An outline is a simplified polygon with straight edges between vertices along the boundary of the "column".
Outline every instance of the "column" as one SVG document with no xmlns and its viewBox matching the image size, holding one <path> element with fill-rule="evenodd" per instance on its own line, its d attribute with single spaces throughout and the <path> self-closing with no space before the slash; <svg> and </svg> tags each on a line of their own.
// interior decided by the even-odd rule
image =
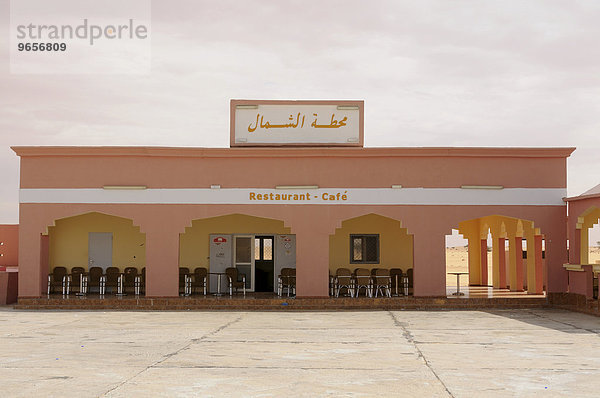
<svg viewBox="0 0 600 398">
<path fill-rule="evenodd" d="M 581 250 L 581 228 L 576 228 L 574 235 L 570 240 L 569 249 L 569 264 L 581 264 L 581 258 L 580 254 Z"/>
<path fill-rule="evenodd" d="M 146 297 L 177 297 L 179 294 L 178 286 L 179 280 L 179 272 L 178 268 L 179 256 L 179 237 L 180 229 L 166 223 L 149 221 L 145 222 L 143 226 L 143 231 L 146 235 Z"/>
<path fill-rule="evenodd" d="M 497 238 L 498 244 L 497 242 L 498 254 L 498 288 L 503 289 L 507 289 L 506 261 L 505 238 Z M 496 287 L 496 283 L 494 281 L 494 287 Z"/>
<path fill-rule="evenodd" d="M 514 271 L 515 275 L 514 278 L 515 284 L 512 283 L 512 277 L 511 280 L 511 291 L 524 292 L 523 283 L 523 277 L 524 279 L 523 270 L 523 262 L 522 237 L 514 237 L 513 241 L 514 243 Z M 513 271 L 511 269 L 511 274 Z M 512 266 L 512 259 L 511 264 Z"/>
<path fill-rule="evenodd" d="M 493 288 L 500 288 L 500 244 L 499 246 L 500 241 L 496 234 L 492 233 L 492 261 L 493 283 Z M 502 251 L 504 250 L 504 246 L 502 246 Z M 504 244 L 502 241 L 502 245 Z"/>
<path fill-rule="evenodd" d="M 469 286 L 478 286 L 482 284 L 481 280 L 481 276 L 480 255 L 480 239 L 477 237 L 468 237 L 468 247 L 469 281 Z"/>
<path fill-rule="evenodd" d="M 446 278 L 445 255 L 445 234 L 443 231 L 433 232 L 429 231 L 424 232 L 414 233 L 414 296 L 429 297 L 433 296 L 440 297 L 446 297 Z"/>
<path fill-rule="evenodd" d="M 296 296 L 306 298 L 311 297 L 329 297 L 329 237 L 332 232 L 328 224 L 326 217 L 315 223 L 315 215 L 306 214 L 303 212 L 298 212 L 291 223 L 292 231 L 296 236 Z"/>
<path fill-rule="evenodd" d="M 26 223 L 24 216 L 19 218 L 23 221 L 19 226 L 19 272 L 21 276 L 18 280 L 18 296 L 22 298 L 37 298 L 42 296 L 42 293 L 47 286 L 47 280 L 43 277 L 47 274 L 48 270 L 42 268 L 42 256 L 44 249 L 42 243 L 41 234 L 39 228 L 35 225 Z"/>
<path fill-rule="evenodd" d="M 542 246 L 542 235 L 536 234 L 533 238 L 533 256 L 529 257 L 529 245 L 528 248 L 528 294 L 543 294 L 543 269 Z"/>
<path fill-rule="evenodd" d="M 579 231 L 580 233 L 580 241 L 579 250 L 580 264 L 589 264 L 589 228 L 586 228 L 585 223 Z"/>
<path fill-rule="evenodd" d="M 480 256 L 481 278 L 481 286 L 488 286 L 488 260 L 487 243 L 487 239 L 480 239 Z"/>
</svg>

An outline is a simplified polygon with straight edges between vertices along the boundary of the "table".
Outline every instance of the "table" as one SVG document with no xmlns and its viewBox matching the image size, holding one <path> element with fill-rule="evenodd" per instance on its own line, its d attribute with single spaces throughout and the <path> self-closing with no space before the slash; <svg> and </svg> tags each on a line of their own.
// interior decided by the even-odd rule
<svg viewBox="0 0 600 398">
<path fill-rule="evenodd" d="M 213 293 L 213 295 L 217 296 L 221 296 L 224 294 L 222 293 L 221 292 L 221 276 L 227 274 L 224 272 L 208 272 L 209 275 L 217 275 L 217 292 L 215 293 Z"/>
<path fill-rule="evenodd" d="M 457 290 L 454 294 L 453 292 L 452 295 L 460 296 L 465 294 L 461 292 L 460 291 L 460 275 L 464 275 L 467 274 L 468 276 L 468 272 L 448 272 L 448 274 L 455 275 L 456 275 L 457 281 Z"/>
</svg>

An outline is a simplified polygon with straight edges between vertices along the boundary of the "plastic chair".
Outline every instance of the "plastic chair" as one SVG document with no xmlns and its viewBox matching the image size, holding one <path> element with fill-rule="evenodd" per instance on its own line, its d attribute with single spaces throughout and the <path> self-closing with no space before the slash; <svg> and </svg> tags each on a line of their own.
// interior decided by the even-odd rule
<svg viewBox="0 0 600 398">
<path fill-rule="evenodd" d="M 208 282 L 207 276 L 208 278 L 208 272 L 207 268 L 203 267 L 198 267 L 194 269 L 192 284 L 192 293 L 198 288 L 202 288 L 204 296 L 208 295 L 207 294 Z"/>
<path fill-rule="evenodd" d="M 335 285 L 335 297 L 339 297 L 340 291 L 345 288 L 350 296 L 354 298 L 354 281 L 350 270 L 346 268 L 339 268 L 336 270 Z"/>
<path fill-rule="evenodd" d="M 239 288 L 243 288 L 243 294 L 245 297 L 246 291 L 245 287 L 246 285 L 246 277 L 242 274 L 242 281 L 237 280 L 239 279 L 238 269 L 233 267 L 226 268 L 226 275 L 228 279 L 229 285 L 229 294 L 231 297 L 233 293 L 233 289 L 236 289 L 236 293 Z"/>
<path fill-rule="evenodd" d="M 279 276 L 278 277 L 278 296 L 282 296 L 284 288 L 287 290 L 287 296 L 290 297 L 290 291 L 293 291 L 293 295 L 295 296 L 296 280 L 296 268 L 282 268 Z"/>
<path fill-rule="evenodd" d="M 91 293 L 91 288 L 98 288 L 98 293 L 103 296 L 105 292 L 105 278 L 104 273 L 101 267 L 94 266 L 89 269 L 88 276 L 88 289 Z"/>
<path fill-rule="evenodd" d="M 111 292 L 115 292 L 117 290 L 116 294 L 119 294 L 119 287 L 120 277 L 121 273 L 118 267 L 111 266 L 106 269 L 105 278 L 105 288 L 111 288 Z"/>
<path fill-rule="evenodd" d="M 402 269 L 398 268 L 392 268 L 388 271 L 390 271 L 391 284 L 391 288 L 394 296 L 399 296 L 399 289 L 401 289 L 402 285 L 402 279 L 403 273 Z"/>
<path fill-rule="evenodd" d="M 373 277 L 373 286 L 375 293 L 375 297 L 377 297 L 380 291 L 382 296 L 386 295 L 391 298 L 391 282 L 390 273 L 388 269 L 379 268 L 375 271 L 375 275 Z"/>
<path fill-rule="evenodd" d="M 68 276 L 67 283 L 67 287 L 66 291 L 68 296 L 72 290 L 76 290 L 78 295 L 85 295 L 87 292 L 88 277 L 86 272 L 83 267 L 73 267 L 70 274 Z"/>
<path fill-rule="evenodd" d="M 138 271 L 136 267 L 126 267 L 124 270 L 122 277 L 124 278 L 123 284 L 124 292 L 131 291 L 136 292 L 136 278 L 138 275 Z"/>
<path fill-rule="evenodd" d="M 179 294 L 182 295 L 189 296 L 191 293 L 191 279 L 189 275 L 190 271 L 188 267 L 179 267 Z"/>
<path fill-rule="evenodd" d="M 355 271 L 355 297 L 359 296 L 360 289 L 365 288 L 365 296 L 372 297 L 373 291 L 373 286 L 372 281 L 371 274 L 369 270 L 365 268 L 356 268 Z"/>
<path fill-rule="evenodd" d="M 50 295 L 54 290 L 54 288 L 58 287 L 62 288 L 62 293 L 63 295 L 67 294 L 67 268 L 60 266 L 54 267 L 54 268 L 52 273 L 48 274 L 48 279 L 47 294 Z"/>
</svg>

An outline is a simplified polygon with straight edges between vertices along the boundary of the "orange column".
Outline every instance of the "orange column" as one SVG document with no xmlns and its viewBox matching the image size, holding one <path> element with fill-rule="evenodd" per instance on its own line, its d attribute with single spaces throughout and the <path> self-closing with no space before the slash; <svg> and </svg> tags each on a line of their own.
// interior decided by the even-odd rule
<svg viewBox="0 0 600 398">
<path fill-rule="evenodd" d="M 542 235 L 534 235 L 534 249 L 535 271 L 535 286 L 530 286 L 528 283 L 528 292 L 531 294 L 543 294 L 543 269 L 542 246 Z M 529 258 L 528 261 L 532 261 Z"/>
<path fill-rule="evenodd" d="M 573 237 L 569 243 L 569 264 L 580 264 L 581 260 L 580 252 L 581 250 L 581 229 L 575 229 L 575 233 Z"/>
<path fill-rule="evenodd" d="M 179 273 L 178 267 L 179 257 L 179 229 L 166 223 L 154 222 L 144 223 L 144 231 L 146 235 L 146 296 L 151 297 L 177 297 L 179 293 L 178 287 Z"/>
<path fill-rule="evenodd" d="M 487 239 L 481 239 L 480 248 L 480 253 L 481 275 L 481 285 L 484 286 L 488 285 L 488 262 L 487 243 Z"/>
<path fill-rule="evenodd" d="M 498 287 L 501 289 L 505 289 L 507 286 L 506 263 L 506 261 L 505 238 L 498 238 L 498 242 L 499 268 L 499 282 Z"/>
<path fill-rule="evenodd" d="M 292 231 L 296 236 L 296 293 L 297 297 L 329 297 L 329 236 L 331 232 L 326 217 L 321 218 L 320 222 L 316 222 L 315 217 L 310 215 L 307 209 L 302 209 L 305 213 L 297 213 L 295 218 L 291 221 Z"/>
<path fill-rule="evenodd" d="M 523 271 L 523 262 L 522 237 L 515 237 L 514 240 L 515 248 L 516 282 L 516 286 L 511 286 L 511 290 L 520 292 L 524 292 L 523 283 L 524 274 Z"/>
<path fill-rule="evenodd" d="M 445 255 L 445 231 L 437 231 L 426 230 L 414 234 L 414 276 L 414 296 L 420 296 L 429 297 L 433 296 L 437 297 L 446 296 L 446 278 Z"/>
<path fill-rule="evenodd" d="M 297 297 L 329 297 L 329 233 L 312 233 L 298 232 L 295 227 L 296 237 L 296 269 Z"/>
<path fill-rule="evenodd" d="M 28 297 L 41 297 L 42 293 L 47 285 L 47 281 L 43 277 L 47 274 L 47 270 L 42 269 L 42 257 L 43 249 L 41 235 L 38 226 L 33 223 L 28 223 L 26 217 L 21 213 L 20 219 L 22 222 L 19 227 L 19 272 L 21 276 L 18 280 L 18 296 L 23 298 Z"/>
</svg>

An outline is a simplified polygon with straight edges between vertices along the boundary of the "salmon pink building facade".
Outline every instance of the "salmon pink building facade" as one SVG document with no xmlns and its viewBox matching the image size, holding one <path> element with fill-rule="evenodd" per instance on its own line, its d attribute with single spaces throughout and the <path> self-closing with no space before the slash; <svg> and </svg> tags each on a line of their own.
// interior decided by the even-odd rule
<svg viewBox="0 0 600 398">
<path fill-rule="evenodd" d="M 297 297 L 329 296 L 329 274 L 339 266 L 352 266 L 351 237 L 378 236 L 378 252 L 371 263 L 376 267 L 414 269 L 414 296 L 445 296 L 445 236 L 457 228 L 469 241 L 470 284 L 488 285 L 487 267 L 482 252 L 489 232 L 494 240 L 494 286 L 534 292 L 566 290 L 566 238 L 565 219 L 566 159 L 573 149 L 567 148 L 198 148 L 128 147 L 13 147 L 21 159 L 19 297 L 39 297 L 46 292 L 46 276 L 55 266 L 90 266 L 90 240 L 94 233 L 111 233 L 113 266 L 146 268 L 146 296 L 159 297 L 178 296 L 178 267 L 218 266 L 210 245 L 221 235 L 226 239 L 250 238 L 239 243 L 253 248 L 250 264 L 255 279 L 261 277 L 255 268 L 261 237 L 272 237 L 269 248 L 275 258 L 288 257 L 284 264 L 297 268 Z M 522 265 L 522 239 L 527 239 L 528 265 L 526 280 Z M 510 260 L 503 259 L 498 248 L 509 245 Z M 225 255 L 231 266 L 236 264 L 235 253 Z M 278 245 L 275 239 L 288 239 L 287 245 Z M 542 238 L 545 242 L 545 258 L 542 264 Z M 499 262 L 508 262 L 508 272 Z"/>
<path fill-rule="evenodd" d="M 364 105 L 362 101 L 278 101 L 232 100 L 230 148 L 118 147 L 12 147 L 20 159 L 19 298 L 39 298 L 49 293 L 48 275 L 60 268 L 89 272 L 92 268 L 130 270 L 143 277 L 146 297 L 174 297 L 182 293 L 182 270 L 207 269 L 207 293 L 228 288 L 221 278 L 228 268 L 235 268 L 245 280 L 238 282 L 251 292 L 276 292 L 280 288 L 278 276 L 287 269 L 295 269 L 295 292 L 298 298 L 329 297 L 332 293 L 331 281 L 338 269 L 399 270 L 410 277 L 410 293 L 417 297 L 446 297 L 446 236 L 457 230 L 468 240 L 468 284 L 536 294 L 568 292 L 567 242 L 566 161 L 575 148 L 364 148 Z"/>
</svg>

